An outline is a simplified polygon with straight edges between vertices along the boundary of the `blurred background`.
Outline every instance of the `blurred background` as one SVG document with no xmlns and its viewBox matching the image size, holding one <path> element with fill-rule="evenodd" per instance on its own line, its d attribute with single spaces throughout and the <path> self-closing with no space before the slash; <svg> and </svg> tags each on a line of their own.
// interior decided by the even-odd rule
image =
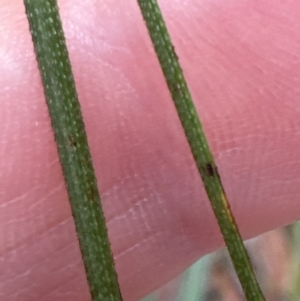
<svg viewBox="0 0 300 301">
<path fill-rule="evenodd" d="M 300 221 L 291 225 L 261 235 L 246 242 L 246 246 L 248 250 L 258 280 L 267 300 L 270 301 L 296 301 L 300 300 Z M 246 301 L 243 294 L 227 252 L 223 249 L 202 258 L 182 274 L 150 295 L 139 301 L 241 301 Z"/>
</svg>

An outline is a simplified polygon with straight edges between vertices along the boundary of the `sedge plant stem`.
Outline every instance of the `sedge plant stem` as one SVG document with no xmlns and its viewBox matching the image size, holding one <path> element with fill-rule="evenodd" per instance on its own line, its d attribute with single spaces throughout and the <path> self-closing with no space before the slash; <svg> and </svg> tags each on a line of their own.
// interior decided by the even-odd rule
<svg viewBox="0 0 300 301">
<path fill-rule="evenodd" d="M 93 301 L 118 301 L 122 300 L 119 288 L 105 222 L 104 216 L 101 205 L 98 190 L 85 130 L 66 45 L 56 0 L 24 0 L 25 7 L 44 89 L 46 99 L 57 146 L 59 156 L 63 171 L 80 246 L 91 294 Z"/>
<path fill-rule="evenodd" d="M 175 51 L 161 12 L 156 0 L 137 0 L 147 27 L 170 92 L 190 147 L 192 153 L 206 190 L 209 199 L 220 228 L 239 279 L 246 297 L 248 301 L 261 301 L 265 300 L 255 277 L 249 258 L 230 208 L 214 159 L 194 105 Z"/>
</svg>

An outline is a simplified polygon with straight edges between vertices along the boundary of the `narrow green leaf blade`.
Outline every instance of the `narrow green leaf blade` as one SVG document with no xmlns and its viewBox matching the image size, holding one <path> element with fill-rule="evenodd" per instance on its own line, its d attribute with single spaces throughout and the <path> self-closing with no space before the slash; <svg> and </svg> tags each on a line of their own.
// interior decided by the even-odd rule
<svg viewBox="0 0 300 301">
<path fill-rule="evenodd" d="M 121 300 L 119 288 L 105 222 L 90 154 L 74 81 L 56 1 L 52 0 L 24 0 L 26 10 L 38 63 L 40 70 L 46 98 L 60 158 L 71 205 L 77 233 L 83 258 L 92 297 L 94 301 L 106 300 L 113 301 Z"/>
<path fill-rule="evenodd" d="M 246 297 L 250 301 L 256 301 L 265 300 L 256 280 L 250 261 L 230 208 L 216 165 L 194 105 L 181 68 L 160 10 L 156 0 L 137 0 L 154 46 L 159 61 L 185 133 L 208 196 L 222 233 Z"/>
</svg>

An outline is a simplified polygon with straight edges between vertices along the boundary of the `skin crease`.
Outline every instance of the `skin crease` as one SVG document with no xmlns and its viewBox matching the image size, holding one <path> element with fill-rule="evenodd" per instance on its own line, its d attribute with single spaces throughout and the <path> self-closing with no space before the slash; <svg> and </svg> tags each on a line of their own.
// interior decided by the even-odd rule
<svg viewBox="0 0 300 301">
<path fill-rule="evenodd" d="M 125 301 L 137 300 L 173 278 L 202 256 L 221 247 L 223 243 L 154 53 L 135 0 L 85 1 L 61 1 L 59 5 L 97 176 L 123 296 Z M 179 57 L 219 168 L 225 189 L 244 237 L 249 238 L 300 218 L 299 204 L 300 186 L 300 85 L 299 57 L 300 5 L 297 1 L 263 0 L 184 0 L 160 0 L 161 5 Z M 12 301 L 69 301 L 89 301 L 90 298 L 47 110 L 22 1 L 4 0 L 1 6 L 0 43 L 1 74 L 0 81 L 0 184 L 0 299 Z"/>
</svg>

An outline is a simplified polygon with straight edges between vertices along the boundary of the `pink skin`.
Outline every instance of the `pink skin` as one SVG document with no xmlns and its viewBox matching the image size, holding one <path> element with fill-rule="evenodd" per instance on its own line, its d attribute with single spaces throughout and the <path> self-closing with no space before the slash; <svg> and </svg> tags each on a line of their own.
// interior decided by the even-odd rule
<svg viewBox="0 0 300 301">
<path fill-rule="evenodd" d="M 167 89 L 135 0 L 87 1 L 60 1 L 59 3 L 97 175 L 123 295 L 125 301 L 134 301 L 176 276 L 203 255 L 223 246 L 222 240 Z M 265 0 L 232 0 L 186 1 L 160 0 L 162 7 L 196 104 L 218 164 L 225 188 L 244 238 L 248 238 L 300 218 L 300 88 L 299 56 L 300 52 L 300 5 L 297 1 Z M 89 294 L 64 184 L 51 129 L 22 1 L 5 0 L 0 7 L 0 48 L 1 54 L 0 101 L 0 181 L 1 185 L 0 202 L 0 299 L 12 301 L 90 301 Z"/>
</svg>

